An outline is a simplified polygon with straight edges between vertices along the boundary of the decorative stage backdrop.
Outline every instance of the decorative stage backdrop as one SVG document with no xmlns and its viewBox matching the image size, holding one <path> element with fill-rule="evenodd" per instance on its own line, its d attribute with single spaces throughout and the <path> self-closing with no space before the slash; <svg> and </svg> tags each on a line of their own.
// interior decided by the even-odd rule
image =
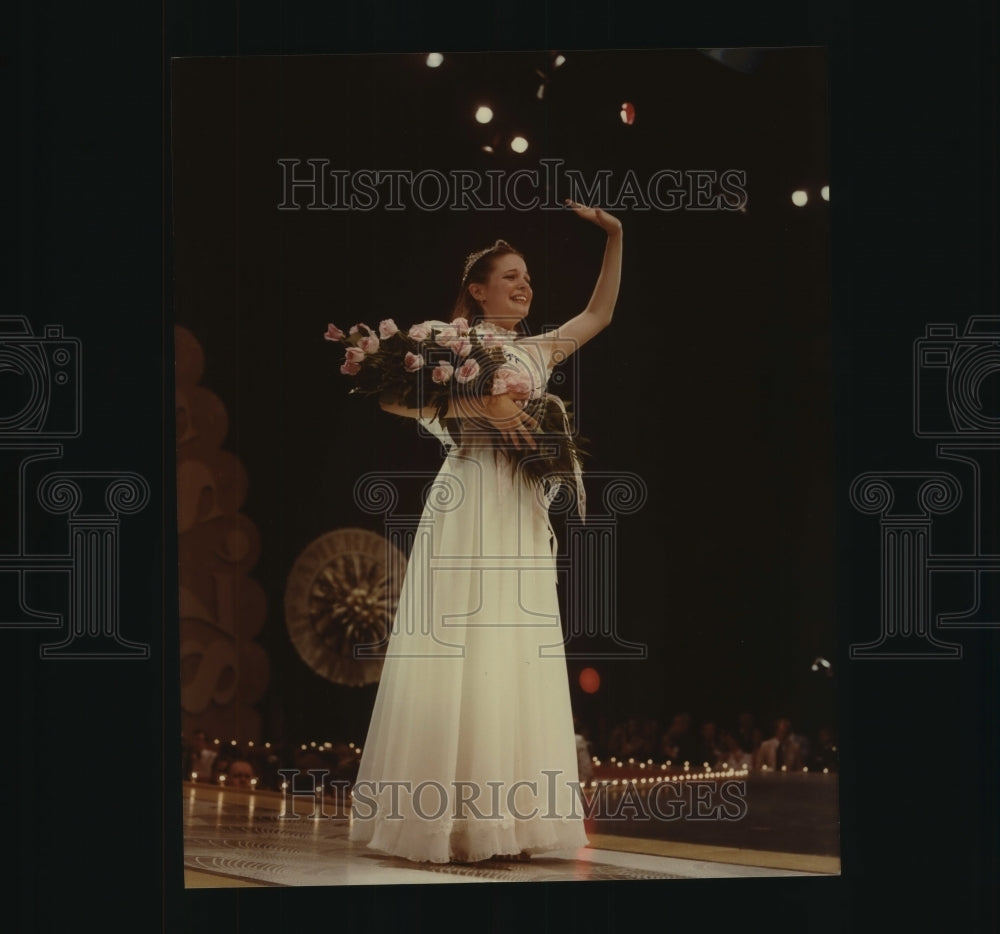
<svg viewBox="0 0 1000 934">
<path fill-rule="evenodd" d="M 605 207 L 624 222 L 624 271 L 615 322 L 560 371 L 555 391 L 572 401 L 587 447 L 588 531 L 557 515 L 560 553 L 581 560 L 561 573 L 574 708 L 592 728 L 634 715 L 666 722 L 677 711 L 730 724 L 745 709 L 763 725 L 782 714 L 807 734 L 834 723 L 834 678 L 813 660 L 834 657 L 832 380 L 828 226 L 829 199 L 826 64 L 821 48 L 729 51 L 693 50 L 311 56 L 177 59 L 172 64 L 172 154 L 179 483 L 181 704 L 184 726 L 244 742 L 364 741 L 379 665 L 350 662 L 350 639 L 373 634 L 391 613 L 406 553 L 406 528 L 441 457 L 439 443 L 349 391 L 325 328 L 392 318 L 401 326 L 450 315 L 466 255 L 503 237 L 525 254 L 535 289 L 530 331 L 559 323 L 585 307 L 600 265 L 605 238 L 560 206 L 567 196 Z M 395 476 L 397 501 L 377 508 L 356 489 L 360 477 Z"/>
</svg>

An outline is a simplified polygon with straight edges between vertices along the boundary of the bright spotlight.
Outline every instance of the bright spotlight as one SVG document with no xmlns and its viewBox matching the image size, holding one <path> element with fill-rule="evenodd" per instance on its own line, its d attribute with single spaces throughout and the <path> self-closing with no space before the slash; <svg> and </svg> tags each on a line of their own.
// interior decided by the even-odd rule
<svg viewBox="0 0 1000 934">
<path fill-rule="evenodd" d="M 475 113 L 475 120 L 481 124 L 487 124 L 492 120 L 494 115 L 492 110 L 490 107 L 483 105 L 478 108 Z"/>
<path fill-rule="evenodd" d="M 808 201 L 808 195 L 806 191 L 802 190 L 797 190 L 792 193 L 791 198 L 792 201 L 795 206 L 801 207 L 806 205 Z"/>
<path fill-rule="evenodd" d="M 823 185 L 820 191 L 821 196 L 824 201 L 829 201 L 829 185 Z"/>
<path fill-rule="evenodd" d="M 521 136 L 515 136 L 510 143 L 510 147 L 514 152 L 523 153 L 527 150 L 529 145 L 527 140 Z"/>
<path fill-rule="evenodd" d="M 433 52 L 428 54 L 426 61 L 427 67 L 436 68 L 440 66 L 443 62 L 443 55 L 437 52 Z"/>
<path fill-rule="evenodd" d="M 559 67 L 566 62 L 566 58 L 562 54 L 558 54 L 555 58 L 553 62 L 554 67 Z"/>
</svg>

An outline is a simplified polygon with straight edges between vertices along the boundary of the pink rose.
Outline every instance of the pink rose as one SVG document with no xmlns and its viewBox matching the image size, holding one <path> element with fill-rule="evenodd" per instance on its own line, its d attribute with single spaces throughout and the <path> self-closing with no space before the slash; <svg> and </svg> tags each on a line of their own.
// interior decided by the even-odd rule
<svg viewBox="0 0 1000 934">
<path fill-rule="evenodd" d="M 339 341 L 343 339 L 345 335 L 336 325 L 330 323 L 324 336 L 326 340 L 335 341 Z"/>
<path fill-rule="evenodd" d="M 468 333 L 469 328 L 467 319 L 463 317 L 460 317 L 453 320 L 452 325 L 456 328 L 458 335 L 464 335 Z"/>
<path fill-rule="evenodd" d="M 365 353 L 360 347 L 350 347 L 346 349 L 345 358 L 346 362 L 355 365 L 359 365 L 364 361 Z"/>
<path fill-rule="evenodd" d="M 466 383 L 474 379 L 478 374 L 480 370 L 479 364 L 475 359 L 468 360 L 459 367 L 456 374 L 456 379 L 461 383 Z"/>
<path fill-rule="evenodd" d="M 458 356 L 463 357 L 468 356 L 472 349 L 472 345 L 470 341 L 463 337 L 457 337 L 449 343 L 450 349 Z"/>
<path fill-rule="evenodd" d="M 382 339 L 386 339 L 396 334 L 399 330 L 393 319 L 385 319 L 379 323 L 379 335 Z"/>
<path fill-rule="evenodd" d="M 419 323 L 414 325 L 409 329 L 408 336 L 412 339 L 419 342 L 425 340 L 430 336 L 431 328 L 427 325 L 423 323 Z"/>
<path fill-rule="evenodd" d="M 508 387 L 505 378 L 505 374 L 501 372 L 497 372 L 494 377 L 491 392 L 494 395 L 502 395 L 508 392 Z"/>
<path fill-rule="evenodd" d="M 424 359 L 422 355 L 411 353 L 413 352 L 409 352 L 405 355 L 404 362 L 405 369 L 409 372 L 415 372 L 424 366 Z"/>
<path fill-rule="evenodd" d="M 358 333 L 359 329 L 364 333 L 370 335 L 372 332 L 370 328 L 365 324 L 363 323 L 358 323 L 350 328 L 349 333 L 350 335 L 354 335 Z"/>
<path fill-rule="evenodd" d="M 453 327 L 446 327 L 441 329 L 436 338 L 437 343 L 443 346 L 448 346 L 450 342 L 456 339 L 458 335 L 457 330 Z"/>
<path fill-rule="evenodd" d="M 370 335 L 359 340 L 358 345 L 366 354 L 375 354 L 379 349 L 380 342 L 378 338 L 372 334 L 368 333 Z"/>
<path fill-rule="evenodd" d="M 502 342 L 500 337 L 494 333 L 487 332 L 481 336 L 481 342 L 483 347 L 487 349 L 500 346 Z"/>
<path fill-rule="evenodd" d="M 345 375 L 355 375 L 360 371 L 361 367 L 355 363 L 345 361 L 340 368 L 340 372 Z"/>
<path fill-rule="evenodd" d="M 442 363 L 435 367 L 432 373 L 432 379 L 435 383 L 444 384 L 450 381 L 452 377 L 454 369 L 452 365 L 448 363 Z"/>
<path fill-rule="evenodd" d="M 532 381 L 529 375 L 525 373 L 511 372 L 506 377 L 507 392 L 530 393 L 532 389 Z"/>
</svg>

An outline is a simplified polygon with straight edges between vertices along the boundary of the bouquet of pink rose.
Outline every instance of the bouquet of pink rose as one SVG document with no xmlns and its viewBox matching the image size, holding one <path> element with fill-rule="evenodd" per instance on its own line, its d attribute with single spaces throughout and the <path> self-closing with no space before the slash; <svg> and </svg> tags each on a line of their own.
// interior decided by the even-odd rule
<svg viewBox="0 0 1000 934">
<path fill-rule="evenodd" d="M 355 325 L 346 333 L 331 323 L 323 337 L 346 347 L 340 371 L 353 379 L 352 394 L 373 395 L 410 408 L 428 409 L 448 430 L 457 443 L 461 443 L 463 423 L 446 415 L 455 396 L 470 402 L 487 395 L 496 395 L 508 392 L 531 393 L 531 377 L 508 365 L 501 335 L 489 328 L 470 327 L 461 317 L 448 324 L 441 322 L 417 323 L 404 332 L 391 318 L 379 322 L 377 332 L 363 322 Z M 540 482 L 571 477 L 578 479 L 581 451 L 571 435 L 565 404 L 552 394 L 539 393 L 537 398 L 530 398 L 524 405 L 537 424 L 535 432 L 540 442 L 535 450 L 524 450 L 502 445 L 500 433 L 483 420 L 477 420 L 475 428 L 507 456 L 529 480 Z"/>
<path fill-rule="evenodd" d="M 345 359 L 340 369 L 343 374 L 354 377 L 353 393 L 378 396 L 411 408 L 428 408 L 434 417 L 443 421 L 455 391 L 470 399 L 493 392 L 493 380 L 506 362 L 499 337 L 492 333 L 479 333 L 460 319 L 450 325 L 416 324 L 404 333 L 390 318 L 380 322 L 377 333 L 366 324 L 358 323 L 346 334 L 331 323 L 324 337 L 346 344 Z"/>
</svg>

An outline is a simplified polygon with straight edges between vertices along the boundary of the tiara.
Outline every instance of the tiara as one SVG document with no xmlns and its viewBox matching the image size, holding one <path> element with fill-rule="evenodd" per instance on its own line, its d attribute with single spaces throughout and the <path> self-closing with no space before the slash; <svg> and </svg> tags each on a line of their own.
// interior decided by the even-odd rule
<svg viewBox="0 0 1000 934">
<path fill-rule="evenodd" d="M 463 273 L 462 282 L 464 283 L 468 277 L 473 267 L 485 256 L 494 252 L 499 248 L 503 248 L 512 249 L 509 243 L 504 240 L 497 240 L 493 245 L 480 251 L 469 254 L 466 259 Z"/>
</svg>

